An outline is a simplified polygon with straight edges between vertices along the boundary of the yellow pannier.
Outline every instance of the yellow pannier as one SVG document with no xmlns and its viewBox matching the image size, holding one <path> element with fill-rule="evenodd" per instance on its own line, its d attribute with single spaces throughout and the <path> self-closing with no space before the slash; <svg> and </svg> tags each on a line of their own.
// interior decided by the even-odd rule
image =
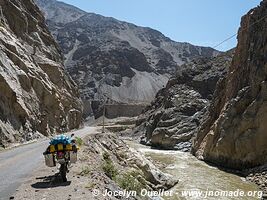
<svg viewBox="0 0 267 200">
<path fill-rule="evenodd" d="M 64 149 L 63 144 L 57 144 L 57 150 L 59 151 L 63 151 Z"/>
<path fill-rule="evenodd" d="M 54 153 L 55 151 L 55 146 L 54 145 L 50 145 L 49 147 L 49 151 L 50 153 Z"/>
<path fill-rule="evenodd" d="M 66 147 L 67 152 L 68 151 L 72 151 L 72 145 L 71 144 L 67 144 Z"/>
</svg>

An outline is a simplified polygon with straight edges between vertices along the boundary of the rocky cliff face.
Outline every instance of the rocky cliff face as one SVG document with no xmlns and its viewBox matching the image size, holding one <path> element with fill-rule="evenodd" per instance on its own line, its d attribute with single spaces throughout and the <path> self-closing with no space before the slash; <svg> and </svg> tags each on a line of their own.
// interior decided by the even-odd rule
<svg viewBox="0 0 267 200">
<path fill-rule="evenodd" d="M 165 86 L 171 74 L 175 72 L 177 66 L 182 64 L 194 58 L 202 56 L 211 57 L 219 53 L 211 48 L 200 47 L 185 43 L 174 42 L 159 32 L 155 30 L 138 26 L 111 18 L 91 13 L 87 13 L 69 5 L 53 0 L 37 0 L 38 4 L 45 13 L 50 29 L 63 51 L 65 56 L 65 62 L 67 69 L 75 81 L 78 83 L 83 99 L 89 107 L 91 102 L 96 115 L 104 97 L 108 97 L 110 102 L 132 104 L 140 103 L 147 104 L 153 100 L 157 91 Z M 89 113 L 91 109 L 87 109 Z"/>
<path fill-rule="evenodd" d="M 191 147 L 191 138 L 195 135 L 196 130 L 202 119 L 212 97 L 217 81 L 224 76 L 231 62 L 233 51 L 230 51 L 215 58 L 207 58 L 197 59 L 181 67 L 182 69 L 177 71 L 176 76 L 170 79 L 166 87 L 158 92 L 154 101 L 144 111 L 142 115 L 140 115 L 137 121 L 137 127 L 135 130 L 135 134 L 142 134 L 141 142 L 148 145 L 151 145 L 157 148 L 170 149 L 175 149 L 185 151 L 189 151 Z"/>
<path fill-rule="evenodd" d="M 82 108 L 76 87 L 72 80 L 68 77 L 64 71 L 62 63 L 62 59 L 57 46 L 53 38 L 50 34 L 45 24 L 45 20 L 38 8 L 31 0 L 0 0 L 0 145 L 5 146 L 7 143 L 22 140 L 28 140 L 38 136 L 40 134 L 47 135 L 79 127 L 81 120 L 81 116 Z"/>
<path fill-rule="evenodd" d="M 194 143 L 193 153 L 199 158 L 225 166 L 239 169 L 241 168 L 254 166 L 266 163 L 267 135 L 267 67 L 266 63 L 267 59 L 267 21 L 266 17 L 267 13 L 267 1 L 264 0 L 259 7 L 255 8 L 242 18 L 241 27 L 238 34 L 238 45 L 229 72 L 224 80 L 222 80 L 216 89 L 215 95 L 207 118 L 203 124 L 202 124 Z"/>
</svg>

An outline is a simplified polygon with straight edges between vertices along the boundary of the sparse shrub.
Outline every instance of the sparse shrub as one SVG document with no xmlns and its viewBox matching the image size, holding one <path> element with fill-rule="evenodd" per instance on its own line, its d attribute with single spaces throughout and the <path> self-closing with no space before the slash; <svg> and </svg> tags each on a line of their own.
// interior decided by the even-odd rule
<svg viewBox="0 0 267 200">
<path fill-rule="evenodd" d="M 127 190 L 128 191 L 136 191 L 138 195 L 144 187 L 144 185 L 138 181 L 136 177 L 140 175 L 136 170 L 135 170 L 131 172 L 127 172 L 121 175 L 118 175 L 115 180 L 118 185 L 123 189 Z"/>
<path fill-rule="evenodd" d="M 104 152 L 103 155 L 102 155 L 104 160 L 106 161 L 107 160 L 112 160 L 110 158 L 110 154 L 109 156 L 108 152 Z"/>
<path fill-rule="evenodd" d="M 78 174 L 82 176 L 88 175 L 91 171 L 90 167 L 89 166 L 84 166 L 86 167 L 83 167 L 81 172 Z"/>
<path fill-rule="evenodd" d="M 118 171 L 114 165 L 112 161 L 105 161 L 104 165 L 102 166 L 103 170 L 108 177 L 114 180 L 116 177 L 118 173 Z"/>
<path fill-rule="evenodd" d="M 83 140 L 79 137 L 75 137 L 76 143 L 78 146 L 82 146 L 83 144 Z"/>
<path fill-rule="evenodd" d="M 87 183 L 89 184 L 85 185 L 85 188 L 90 189 L 88 190 L 95 188 L 97 184 L 95 183 Z"/>
<path fill-rule="evenodd" d="M 110 155 L 107 151 L 102 154 L 104 161 L 102 168 L 106 175 L 113 180 L 123 189 L 130 191 L 136 191 L 139 195 L 143 187 L 145 187 L 145 184 L 139 181 L 137 177 L 141 175 L 137 170 L 133 170 L 125 173 L 119 174 L 112 160 L 111 159 Z"/>
<path fill-rule="evenodd" d="M 103 170 L 107 176 L 113 180 L 115 179 L 118 173 L 118 171 L 113 163 L 113 162 L 110 157 L 110 155 L 106 152 L 104 152 L 102 156 L 103 156 L 104 162 L 103 166 L 102 167 Z"/>
</svg>

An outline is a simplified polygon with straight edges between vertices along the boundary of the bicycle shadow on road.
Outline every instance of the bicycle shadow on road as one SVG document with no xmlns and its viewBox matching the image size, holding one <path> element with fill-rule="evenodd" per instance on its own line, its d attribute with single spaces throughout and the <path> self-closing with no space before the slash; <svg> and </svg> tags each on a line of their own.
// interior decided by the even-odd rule
<svg viewBox="0 0 267 200">
<path fill-rule="evenodd" d="M 41 177 L 37 177 L 36 180 L 40 180 L 42 181 L 38 181 L 30 186 L 36 189 L 55 188 L 53 187 L 69 186 L 71 183 L 71 181 L 63 182 L 59 174 L 55 174 L 55 175 Z"/>
</svg>

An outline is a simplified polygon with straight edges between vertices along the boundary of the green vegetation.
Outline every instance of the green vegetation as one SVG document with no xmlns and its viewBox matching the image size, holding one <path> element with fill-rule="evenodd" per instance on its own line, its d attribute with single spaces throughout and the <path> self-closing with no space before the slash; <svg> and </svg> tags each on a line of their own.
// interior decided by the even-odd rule
<svg viewBox="0 0 267 200">
<path fill-rule="evenodd" d="M 92 170 L 91 170 L 89 166 L 85 166 L 84 168 L 83 166 L 81 173 L 80 171 L 79 175 L 84 176 L 88 175 Z"/>
<path fill-rule="evenodd" d="M 75 137 L 76 143 L 78 146 L 82 146 L 84 142 L 83 141 L 80 137 Z"/>
<path fill-rule="evenodd" d="M 110 155 L 106 152 L 104 152 L 103 155 L 104 160 L 106 161 L 107 160 L 111 160 L 110 157 Z"/>
<path fill-rule="evenodd" d="M 98 185 L 95 183 L 88 183 L 85 187 L 85 188 L 90 189 L 92 189 L 96 187 Z"/>
<path fill-rule="evenodd" d="M 117 176 L 115 181 L 121 188 L 126 190 L 129 191 L 136 191 L 138 195 L 139 194 L 140 194 L 142 189 L 145 188 L 145 184 L 143 184 L 140 182 L 139 182 L 137 178 L 140 174 L 136 170 L 134 171 L 124 173 L 121 175 Z"/>
<path fill-rule="evenodd" d="M 126 173 L 119 174 L 113 162 L 110 157 L 110 155 L 106 152 L 104 152 L 103 155 L 104 163 L 102 167 L 103 170 L 107 176 L 113 180 L 123 189 L 125 189 L 129 191 L 136 191 L 139 195 L 143 187 L 144 189 L 145 187 L 145 183 L 141 181 L 139 181 L 138 176 L 139 178 L 141 174 L 137 171 L 135 170 L 126 172 Z"/>
<path fill-rule="evenodd" d="M 107 176 L 113 180 L 115 180 L 116 177 L 118 173 L 118 171 L 112 161 L 109 154 L 106 151 L 104 154 L 103 152 L 104 163 L 102 167 L 103 170 Z"/>
</svg>

